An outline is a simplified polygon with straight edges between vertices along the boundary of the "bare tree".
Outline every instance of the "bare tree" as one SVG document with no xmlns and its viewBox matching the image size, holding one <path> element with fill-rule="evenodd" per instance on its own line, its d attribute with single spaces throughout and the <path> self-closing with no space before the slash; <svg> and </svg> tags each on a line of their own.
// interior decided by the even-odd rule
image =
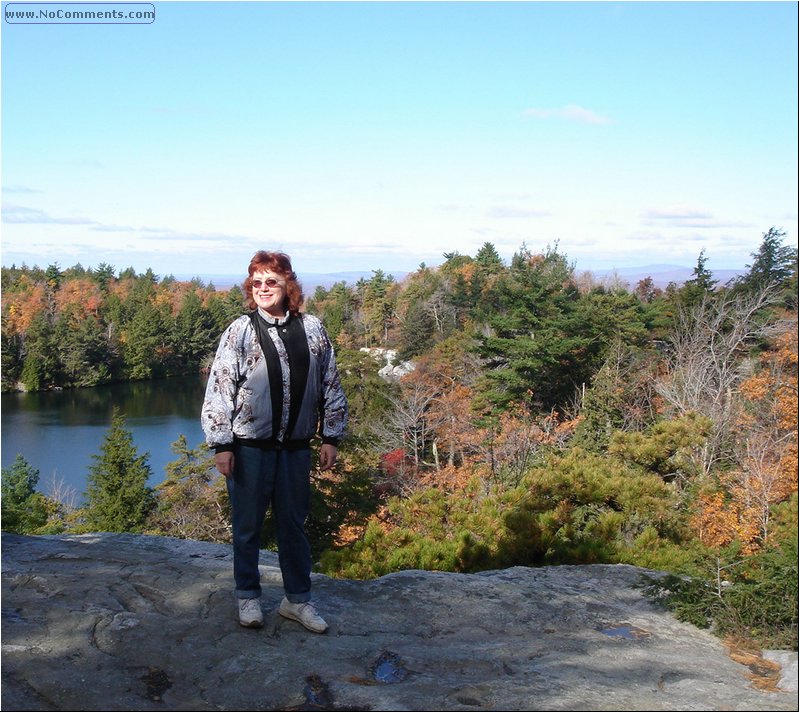
<svg viewBox="0 0 799 712">
<path fill-rule="evenodd" d="M 678 417 L 692 412 L 709 417 L 715 426 L 701 456 L 701 471 L 706 475 L 717 461 L 732 454 L 732 430 L 740 403 L 736 388 L 751 370 L 750 349 L 755 342 L 774 333 L 774 321 L 764 323 L 763 310 L 774 301 L 774 288 L 765 288 L 752 295 L 708 294 L 696 305 L 678 312 L 670 346 L 666 354 L 663 372 L 656 380 L 655 389 L 673 415 Z"/>
<path fill-rule="evenodd" d="M 429 408 L 436 394 L 419 382 L 413 381 L 404 385 L 399 396 L 389 398 L 392 406 L 385 418 L 372 426 L 372 431 L 377 437 L 382 447 L 387 450 L 401 449 L 408 457 L 413 466 L 409 468 L 401 467 L 397 474 L 398 480 L 393 483 L 401 492 L 407 492 L 415 488 L 415 474 L 419 467 L 425 464 L 424 455 L 432 437 L 432 425 L 429 421 Z"/>
</svg>

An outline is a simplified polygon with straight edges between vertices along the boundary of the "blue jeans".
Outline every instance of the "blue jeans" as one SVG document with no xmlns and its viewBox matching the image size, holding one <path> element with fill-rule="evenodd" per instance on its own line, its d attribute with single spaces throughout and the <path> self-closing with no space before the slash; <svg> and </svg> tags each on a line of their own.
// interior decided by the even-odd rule
<svg viewBox="0 0 799 712">
<path fill-rule="evenodd" d="M 267 450 L 237 443 L 234 453 L 234 472 L 227 480 L 227 487 L 232 509 L 234 576 L 237 598 L 256 598 L 261 596 L 260 572 L 258 568 L 261 532 L 266 512 L 271 503 L 278 545 L 278 556 L 286 598 L 293 603 L 308 602 L 311 597 L 311 552 L 304 526 L 309 510 L 311 453 L 310 449 L 294 450 Z"/>
</svg>

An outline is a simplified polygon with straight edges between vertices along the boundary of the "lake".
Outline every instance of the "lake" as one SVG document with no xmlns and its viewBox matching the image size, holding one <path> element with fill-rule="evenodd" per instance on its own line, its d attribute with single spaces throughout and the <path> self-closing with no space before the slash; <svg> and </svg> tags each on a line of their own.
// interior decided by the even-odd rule
<svg viewBox="0 0 799 712">
<path fill-rule="evenodd" d="M 114 406 L 126 416 L 126 427 L 131 433 L 139 455 L 149 452 L 148 463 L 152 471 L 149 486 L 155 486 L 165 479 L 167 464 L 177 459 L 170 446 L 181 434 L 186 437 L 189 447 L 196 448 L 204 439 L 200 423 L 200 413 L 207 377 L 199 375 L 187 377 L 106 385 L 90 388 L 30 393 L 2 393 L 0 404 L 0 432 L 2 440 L 1 456 L 3 469 L 9 467 L 20 453 L 40 474 L 37 490 L 49 495 L 54 480 L 76 491 L 79 503 L 85 493 L 89 469 L 95 462 L 91 455 L 99 455 L 110 426 Z"/>
</svg>

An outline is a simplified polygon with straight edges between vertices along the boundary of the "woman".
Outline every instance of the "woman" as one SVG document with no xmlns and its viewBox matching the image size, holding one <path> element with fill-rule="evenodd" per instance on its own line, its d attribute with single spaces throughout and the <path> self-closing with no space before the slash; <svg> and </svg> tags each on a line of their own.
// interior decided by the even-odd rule
<svg viewBox="0 0 799 712">
<path fill-rule="evenodd" d="M 299 312 L 304 298 L 287 254 L 261 251 L 252 256 L 244 286 L 251 312 L 234 320 L 222 335 L 208 381 L 201 417 L 207 444 L 214 449 L 216 468 L 225 476 L 232 509 L 234 574 L 241 626 L 260 628 L 263 624 L 260 577 L 258 566 L 261 530 L 270 503 L 277 533 L 278 554 L 285 594 L 277 612 L 300 623 L 308 629 L 322 634 L 328 627 L 311 602 L 311 552 L 304 526 L 310 503 L 311 439 L 320 434 L 319 466 L 323 471 L 333 467 L 348 418 L 347 402 L 341 386 L 331 342 L 319 318 Z"/>
</svg>

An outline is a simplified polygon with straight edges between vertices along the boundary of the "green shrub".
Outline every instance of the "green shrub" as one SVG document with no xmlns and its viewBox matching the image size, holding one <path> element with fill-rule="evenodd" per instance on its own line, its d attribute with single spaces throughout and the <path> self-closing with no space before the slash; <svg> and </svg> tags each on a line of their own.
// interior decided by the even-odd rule
<svg viewBox="0 0 799 712">
<path fill-rule="evenodd" d="M 10 467 L 2 469 L 2 490 L 1 494 L 2 512 L 2 530 L 24 534 L 36 533 L 48 521 L 48 501 L 42 494 L 36 491 L 40 473 L 26 461 L 22 455 L 18 454 L 14 462 Z"/>
<path fill-rule="evenodd" d="M 405 499 L 394 498 L 388 503 L 385 525 L 374 518 L 362 539 L 347 548 L 325 552 L 319 565 L 329 575 L 366 578 L 404 569 L 414 568 L 469 572 L 520 565 L 579 564 L 616 561 L 641 532 L 648 531 L 655 539 L 678 540 L 679 527 L 673 489 L 655 475 L 632 469 L 621 462 L 576 450 L 550 459 L 546 465 L 532 469 L 515 488 L 505 489 L 499 486 L 490 489 L 476 476 L 462 492 L 446 493 L 431 487 Z"/>
<path fill-rule="evenodd" d="M 794 527 L 783 530 L 781 538 L 774 537 L 760 553 L 742 557 L 739 544 L 733 544 L 718 552 L 706 549 L 699 552 L 689 566 L 693 574 L 670 575 L 658 581 L 651 580 L 645 591 L 646 595 L 656 598 L 674 612 L 678 619 L 706 628 L 721 636 L 729 635 L 753 641 L 758 647 L 797 650 L 797 530 L 794 522 Z"/>
</svg>

